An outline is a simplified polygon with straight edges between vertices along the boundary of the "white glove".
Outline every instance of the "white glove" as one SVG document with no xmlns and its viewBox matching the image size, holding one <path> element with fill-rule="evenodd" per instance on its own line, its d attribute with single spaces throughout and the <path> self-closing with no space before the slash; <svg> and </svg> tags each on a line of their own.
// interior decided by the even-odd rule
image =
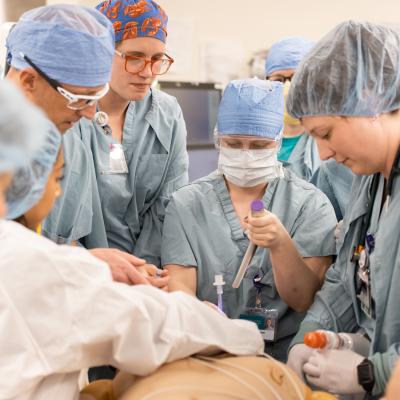
<svg viewBox="0 0 400 400">
<path fill-rule="evenodd" d="M 301 343 L 302 344 L 297 344 L 293 346 L 289 352 L 288 357 L 287 365 L 304 381 L 303 366 L 308 360 L 311 355 L 312 355 L 314 350 L 306 345 Z"/>
<path fill-rule="evenodd" d="M 358 384 L 357 366 L 366 358 L 350 350 L 316 350 L 309 358 L 307 363 L 304 364 L 303 368 L 307 381 L 311 384 L 335 394 L 358 394 L 365 393 L 364 389 Z"/>
</svg>

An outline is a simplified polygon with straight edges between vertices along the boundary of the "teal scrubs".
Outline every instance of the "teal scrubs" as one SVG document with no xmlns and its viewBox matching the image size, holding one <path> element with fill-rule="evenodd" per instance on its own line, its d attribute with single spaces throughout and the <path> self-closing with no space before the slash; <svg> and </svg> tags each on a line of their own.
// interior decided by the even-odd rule
<svg viewBox="0 0 400 400">
<path fill-rule="evenodd" d="M 161 235 L 166 206 L 172 193 L 182 186 L 188 183 L 188 158 L 186 150 L 186 129 L 181 109 L 175 98 L 153 88 L 144 100 L 130 103 L 126 112 L 123 134 L 122 146 L 129 173 L 115 173 L 110 170 L 110 145 L 117 143 L 111 134 L 109 127 L 104 128 L 91 121 L 82 119 L 67 135 L 75 135 L 83 144 L 89 159 L 85 160 L 90 178 L 71 182 L 76 186 L 67 185 L 64 190 L 63 201 L 76 206 L 72 212 L 63 206 L 63 202 L 59 202 L 54 213 L 59 216 L 56 221 L 51 217 L 50 229 L 46 223 L 46 229 L 53 236 L 61 232 L 75 230 L 79 235 L 68 236 L 70 240 L 79 240 L 86 248 L 107 247 L 116 248 L 146 259 L 150 263 L 160 266 Z M 84 208 L 85 212 L 79 220 L 71 220 L 71 215 L 75 214 L 77 208 Z M 87 188 L 87 184 L 91 193 L 90 200 L 85 195 Z M 73 158 L 65 161 L 72 164 L 72 171 L 75 167 Z M 86 225 L 90 220 L 89 229 Z"/>
<path fill-rule="evenodd" d="M 278 155 L 278 160 L 282 162 L 283 161 L 287 162 L 295 147 L 301 138 L 301 134 L 297 136 L 291 137 L 283 137 L 282 140 Z"/>
<path fill-rule="evenodd" d="M 64 163 L 64 178 L 61 184 L 63 193 L 61 197 L 57 199 L 54 207 L 51 213 L 42 224 L 42 234 L 55 242 L 59 244 L 68 244 L 85 236 L 91 232 L 93 215 L 92 210 L 92 200 L 93 184 L 95 184 L 95 179 L 92 160 L 81 140 L 73 131 L 69 131 L 62 136 Z"/>
<path fill-rule="evenodd" d="M 315 140 L 311 136 L 304 132 L 298 139 L 289 156 L 286 153 L 283 157 L 287 159 L 282 159 L 283 166 L 296 174 L 300 178 L 309 181 L 315 172 L 319 167 L 321 163 L 317 146 Z M 296 138 L 288 138 L 291 146 Z M 294 141 L 290 143 L 291 139 Z"/>
<path fill-rule="evenodd" d="M 292 344 L 303 342 L 304 332 L 316 329 L 326 329 L 338 332 L 353 332 L 363 328 L 372 340 L 370 359 L 373 361 L 376 384 L 373 390 L 373 395 L 382 395 L 395 364 L 399 360 L 400 352 L 400 254 L 399 237 L 400 215 L 400 181 L 397 177 L 394 181 L 391 200 L 388 209 L 382 204 L 382 198 L 384 183 L 381 178 L 374 204 L 373 212 L 368 231 L 375 236 L 375 248 L 370 257 L 371 283 L 372 296 L 375 302 L 376 318 L 369 318 L 361 309 L 356 296 L 354 284 L 355 266 L 351 259 L 354 247 L 357 243 L 362 222 L 367 212 L 368 200 L 370 196 L 371 177 L 355 177 L 353 187 L 351 200 L 345 215 L 340 239 L 338 256 L 335 264 L 328 272 L 326 281 L 321 291 L 317 293 L 314 303 L 308 312 Z"/>
<path fill-rule="evenodd" d="M 237 290 L 231 286 L 249 243 L 235 211 L 223 176 L 215 172 L 179 190 L 174 194 L 167 208 L 163 231 L 162 252 L 162 265 L 173 264 L 197 268 L 197 295 L 199 299 L 217 303 L 216 290 L 213 284 L 215 274 L 222 274 L 226 283 L 223 296 L 224 310 L 230 318 L 237 318 L 245 307 L 255 305 L 256 290 L 253 286 L 253 277 L 257 274 L 261 275 L 264 286 L 262 293 L 263 306 L 277 309 L 279 313 L 278 340 L 273 349 L 274 356 L 282 360 L 286 359 L 286 351 L 292 337 L 296 332 L 304 315 L 289 308 L 281 299 L 275 287 L 272 268 L 268 249 L 258 248 L 241 286 Z M 298 178 L 289 171 L 285 170 L 284 178 L 278 179 L 269 184 L 263 198 L 265 207 L 277 215 L 293 239 L 302 257 L 330 256 L 335 254 L 335 242 L 333 233 L 336 223 L 334 211 L 326 196 L 310 184 Z"/>
<path fill-rule="evenodd" d="M 324 192 L 331 202 L 334 208 L 338 221 L 342 220 L 347 206 L 350 200 L 351 195 L 351 191 L 354 175 L 351 170 L 342 164 L 337 163 L 334 159 L 329 159 L 331 160 L 324 161 L 315 173 L 310 182 L 312 183 L 323 192 Z"/>
</svg>

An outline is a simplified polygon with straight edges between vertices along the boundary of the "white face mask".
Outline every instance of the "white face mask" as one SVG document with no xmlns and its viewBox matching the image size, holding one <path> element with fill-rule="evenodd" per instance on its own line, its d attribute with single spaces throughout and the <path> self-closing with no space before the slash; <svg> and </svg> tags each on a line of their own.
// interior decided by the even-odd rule
<svg viewBox="0 0 400 400">
<path fill-rule="evenodd" d="M 241 187 L 252 187 L 262 183 L 266 183 L 278 178 L 283 178 L 283 170 L 282 165 L 277 159 L 278 148 L 253 150 L 243 149 L 233 149 L 222 146 L 220 148 L 218 167 L 219 172 L 225 175 L 226 179 L 235 184 Z"/>
</svg>

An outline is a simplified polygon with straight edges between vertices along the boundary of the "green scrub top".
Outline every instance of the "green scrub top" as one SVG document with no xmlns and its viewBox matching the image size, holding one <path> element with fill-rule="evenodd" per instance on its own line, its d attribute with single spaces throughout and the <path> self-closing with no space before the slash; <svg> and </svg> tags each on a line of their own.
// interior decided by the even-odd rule
<svg viewBox="0 0 400 400">
<path fill-rule="evenodd" d="M 292 337 L 296 333 L 304 314 L 298 313 L 288 307 L 280 298 L 275 286 L 272 268 L 268 249 L 258 248 L 242 283 L 239 289 L 233 289 L 232 284 L 249 242 L 243 230 L 232 204 L 224 178 L 217 171 L 179 190 L 173 195 L 167 209 L 163 230 L 162 251 L 162 265 L 175 264 L 187 267 L 194 266 L 197 270 L 197 295 L 199 299 L 217 303 L 216 289 L 213 285 L 215 274 L 222 274 L 226 283 L 223 296 L 224 310 L 230 318 L 237 318 L 247 305 L 251 307 L 255 305 L 256 290 L 253 286 L 253 277 L 257 274 L 262 275 L 262 307 L 278 309 L 279 315 L 277 341 L 274 346 L 273 354 L 280 359 L 286 359 L 286 351 Z M 263 198 L 265 207 L 277 215 L 293 239 L 300 254 L 304 257 L 331 256 L 335 254 L 334 230 L 336 223 L 334 211 L 327 197 L 312 185 L 298 178 L 289 171 L 284 170 L 284 178 L 278 179 L 269 184 Z"/>
</svg>

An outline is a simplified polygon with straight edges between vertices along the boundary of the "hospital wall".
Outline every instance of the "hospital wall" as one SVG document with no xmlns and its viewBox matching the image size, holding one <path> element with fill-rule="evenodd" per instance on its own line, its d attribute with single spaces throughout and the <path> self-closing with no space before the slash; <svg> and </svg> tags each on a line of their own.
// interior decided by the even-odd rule
<svg viewBox="0 0 400 400">
<path fill-rule="evenodd" d="M 400 1 L 396 0 L 330 0 L 293 0 L 279 1 L 257 0 L 248 1 L 232 0 L 159 0 L 160 4 L 165 8 L 170 18 L 170 36 L 177 61 L 168 79 L 206 81 L 211 76 L 218 76 L 218 68 L 230 69 L 230 65 L 242 74 L 246 74 L 246 63 L 253 52 L 268 47 L 275 41 L 284 36 L 299 35 L 316 40 L 336 24 L 347 19 L 369 20 L 375 22 L 400 26 Z M 71 2 L 91 6 L 98 4 L 99 0 L 47 0 L 48 4 Z M 211 57 L 217 59 L 219 65 L 210 66 Z M 178 35 L 173 35 L 174 26 L 178 27 Z M 175 50 L 177 41 L 182 49 Z M 208 71 L 213 68 L 211 75 Z"/>
<path fill-rule="evenodd" d="M 165 9 L 170 18 L 167 48 L 169 54 L 175 58 L 175 63 L 164 79 L 170 80 L 198 82 L 217 82 L 224 86 L 229 80 L 257 75 L 263 77 L 263 59 L 259 58 L 258 68 L 249 68 L 249 62 L 255 52 L 267 49 L 276 41 L 283 37 L 299 35 L 310 39 L 317 40 L 339 22 L 349 19 L 368 20 L 400 27 L 400 0 L 394 0 L 329 0 L 293 0 L 279 1 L 257 0 L 248 1 L 230 0 L 157 0 Z M 207 174 L 216 168 L 218 155 L 216 149 L 188 149 L 190 166 L 189 175 L 191 180 Z M 76 4 L 92 6 L 98 4 L 98 0 L 72 0 Z M 188 135 L 190 135 L 190 121 L 188 121 Z M 59 0 L 48 0 L 48 3 L 55 3 Z"/>
</svg>

